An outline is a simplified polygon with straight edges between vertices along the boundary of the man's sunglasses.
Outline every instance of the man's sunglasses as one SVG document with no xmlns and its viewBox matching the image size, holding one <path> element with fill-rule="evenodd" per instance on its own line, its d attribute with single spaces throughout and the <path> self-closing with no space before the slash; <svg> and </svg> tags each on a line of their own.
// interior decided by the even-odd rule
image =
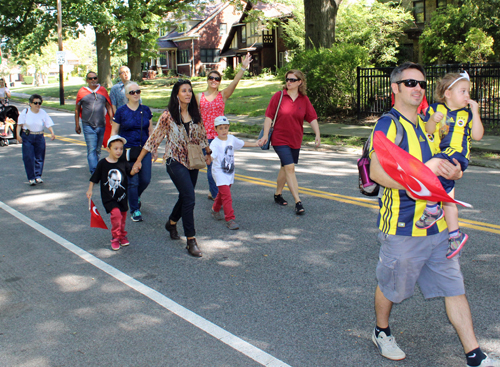
<svg viewBox="0 0 500 367">
<path fill-rule="evenodd" d="M 88 77 L 88 80 L 97 80 L 98 79 L 97 75 L 96 77 Z"/>
<path fill-rule="evenodd" d="M 41 100 L 40 102 L 36 101 L 34 102 L 32 102 L 32 104 L 37 105 L 42 105 L 42 104 Z"/>
<path fill-rule="evenodd" d="M 291 82 L 293 83 L 298 81 L 301 79 L 291 78 L 286 78 L 286 82 Z"/>
<path fill-rule="evenodd" d="M 427 83 L 426 81 L 420 81 L 412 79 L 404 79 L 406 80 L 401 80 L 396 82 L 398 85 L 402 83 L 407 87 L 409 88 L 413 88 L 417 86 L 417 84 L 420 85 L 421 89 L 426 89 Z"/>
<path fill-rule="evenodd" d="M 221 82 L 221 78 L 220 77 L 210 76 L 209 75 L 208 80 L 213 81 L 214 81 L 214 80 L 219 82 L 220 80 Z"/>
<path fill-rule="evenodd" d="M 137 90 L 133 91 L 129 91 L 129 93 L 128 91 L 129 95 L 135 95 L 135 94 L 139 95 L 141 94 L 141 90 Z"/>
</svg>

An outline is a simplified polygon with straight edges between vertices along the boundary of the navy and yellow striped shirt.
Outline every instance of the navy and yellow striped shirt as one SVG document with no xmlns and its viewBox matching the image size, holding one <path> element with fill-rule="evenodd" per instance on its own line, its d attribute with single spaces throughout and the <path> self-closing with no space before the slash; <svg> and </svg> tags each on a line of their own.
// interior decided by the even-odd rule
<svg viewBox="0 0 500 367">
<path fill-rule="evenodd" d="M 438 220 L 437 224 L 428 229 L 419 229 L 415 226 L 415 222 L 420 218 L 426 205 L 426 201 L 421 200 L 415 201 L 408 197 L 405 190 L 385 188 L 379 203 L 378 228 L 383 232 L 390 235 L 413 236 L 417 237 L 431 235 L 439 233 L 447 228 L 446 223 L 444 219 Z M 405 131 L 400 147 L 407 152 L 424 163 L 433 156 L 434 151 L 426 135 L 423 123 L 419 116 L 417 126 L 408 120 L 394 108 L 389 112 L 399 119 L 399 120 Z M 379 119 L 374 128 L 372 135 L 372 145 L 370 148 L 370 157 L 373 150 L 373 134 L 377 131 L 382 131 L 390 141 L 394 142 L 396 137 L 396 126 L 390 117 L 386 116 Z"/>
<path fill-rule="evenodd" d="M 429 140 L 434 143 L 437 149 L 436 153 L 442 152 L 450 156 L 456 152 L 461 154 L 468 160 L 470 156 L 471 137 L 472 119 L 473 115 L 470 109 L 464 108 L 456 110 L 450 110 L 444 103 L 434 103 L 428 107 L 424 120 L 426 123 L 435 112 L 441 112 L 444 116 L 441 122 L 436 125 L 436 132 L 432 135 L 428 134 Z"/>
</svg>

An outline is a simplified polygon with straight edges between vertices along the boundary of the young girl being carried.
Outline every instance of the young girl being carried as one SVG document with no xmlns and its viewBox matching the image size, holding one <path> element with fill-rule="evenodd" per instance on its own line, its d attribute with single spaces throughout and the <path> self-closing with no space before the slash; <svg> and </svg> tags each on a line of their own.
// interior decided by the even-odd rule
<svg viewBox="0 0 500 367">
<path fill-rule="evenodd" d="M 434 143 L 438 153 L 425 164 L 429 166 L 438 164 L 440 159 L 446 159 L 451 162 L 461 165 L 462 172 L 466 170 L 469 162 L 471 138 L 478 141 L 483 137 L 484 129 L 480 117 L 478 103 L 470 99 L 470 79 L 467 72 L 446 74 L 436 85 L 436 98 L 437 102 L 428 107 L 424 121 L 426 123 L 425 128 L 430 141 Z M 416 223 L 417 228 L 425 229 L 429 228 L 445 215 L 449 232 L 449 247 L 446 256 L 449 260 L 459 253 L 468 239 L 468 235 L 460 231 L 458 223 L 458 210 L 455 203 L 443 203 L 444 210 L 435 202 L 428 202 L 422 216 Z M 455 182 L 439 177 L 443 187 L 450 196 L 454 198 L 454 192 Z"/>
</svg>

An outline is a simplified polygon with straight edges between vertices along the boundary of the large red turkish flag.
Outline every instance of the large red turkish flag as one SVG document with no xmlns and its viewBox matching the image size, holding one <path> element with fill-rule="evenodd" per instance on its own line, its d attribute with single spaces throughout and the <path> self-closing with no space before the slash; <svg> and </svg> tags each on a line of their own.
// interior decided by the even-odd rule
<svg viewBox="0 0 500 367">
<path fill-rule="evenodd" d="M 374 135 L 374 148 L 381 165 L 384 170 L 389 176 L 402 185 L 410 192 L 412 196 L 418 199 L 423 200 L 439 202 L 452 202 L 467 207 L 472 207 L 470 204 L 456 200 L 450 197 L 443 188 L 437 176 L 423 163 L 393 143 L 380 131 L 376 131 Z"/>
</svg>

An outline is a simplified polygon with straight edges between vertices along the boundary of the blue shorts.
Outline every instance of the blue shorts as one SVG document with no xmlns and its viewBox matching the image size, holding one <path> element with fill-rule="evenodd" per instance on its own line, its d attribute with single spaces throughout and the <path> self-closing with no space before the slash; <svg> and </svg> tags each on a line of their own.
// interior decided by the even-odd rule
<svg viewBox="0 0 500 367">
<path fill-rule="evenodd" d="M 464 172 L 467 168 L 469 163 L 468 159 L 464 157 L 461 153 L 455 152 L 450 156 L 447 154 L 442 152 L 437 154 L 432 157 L 433 158 L 445 159 L 454 164 L 452 159 L 454 158 L 460 163 L 462 172 Z M 446 178 L 439 176 L 438 177 L 443 187 L 447 193 L 451 192 L 455 186 L 455 181 L 446 179 Z"/>
<path fill-rule="evenodd" d="M 446 230 L 434 235 L 418 237 L 389 235 L 379 231 L 378 238 L 381 245 L 376 272 L 379 287 L 386 298 L 392 302 L 398 303 L 412 296 L 417 282 L 425 298 L 442 297 L 450 297 L 465 294 L 463 276 L 460 269 L 459 256 L 449 259 L 445 258 L 448 246 L 448 231 Z"/>
<path fill-rule="evenodd" d="M 293 149 L 288 146 L 284 145 L 280 146 L 273 146 L 273 147 L 275 151 L 278 155 L 280 159 L 281 163 L 281 166 L 284 166 L 292 164 L 298 164 L 298 161 L 300 149 Z"/>
</svg>

